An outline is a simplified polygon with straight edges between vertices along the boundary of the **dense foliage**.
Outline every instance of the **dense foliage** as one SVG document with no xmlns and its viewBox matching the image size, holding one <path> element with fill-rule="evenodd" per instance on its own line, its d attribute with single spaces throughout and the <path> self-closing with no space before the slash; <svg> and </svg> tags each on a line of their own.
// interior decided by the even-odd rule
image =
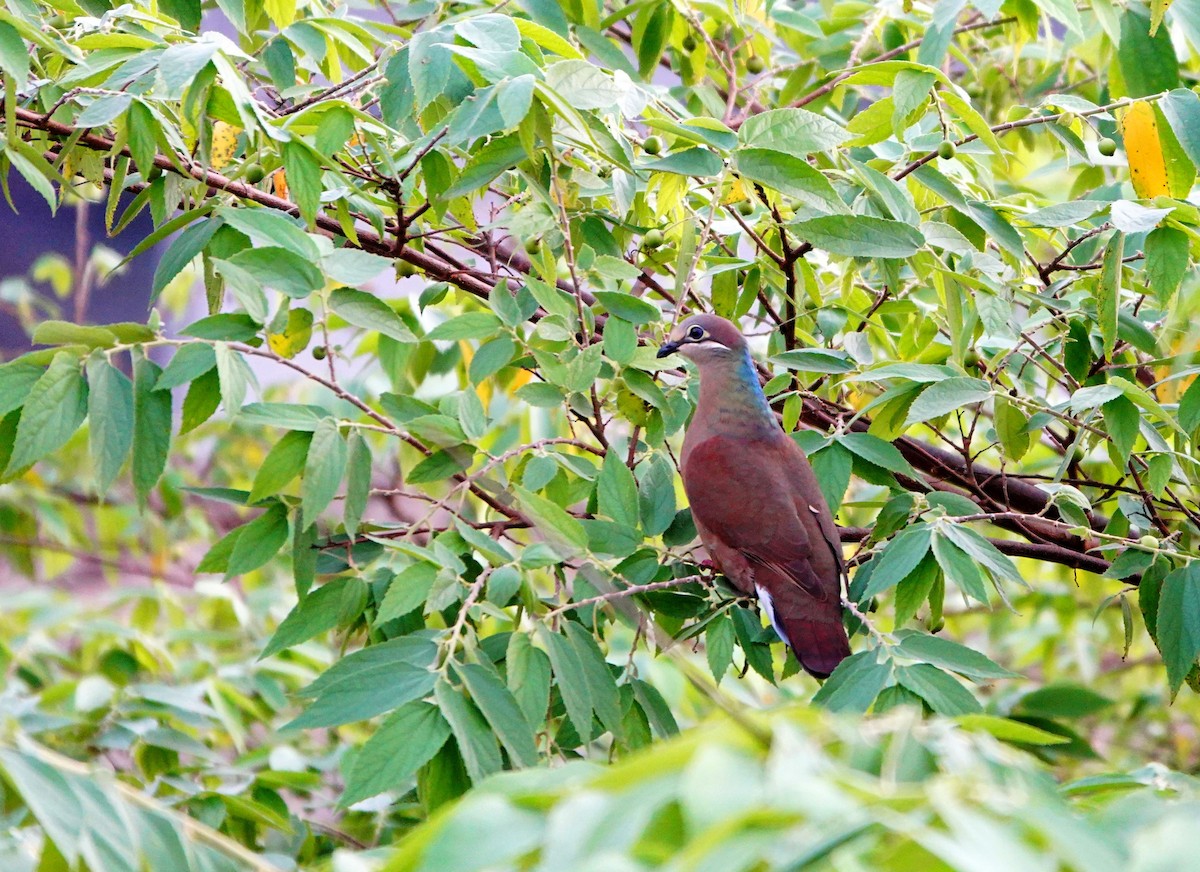
<svg viewBox="0 0 1200 872">
<path fill-rule="evenodd" d="M 1195 734 L 1200 619 L 1197 313 L 1200 207 L 1189 200 L 1200 164 L 1200 0 L 939 2 L 418 3 L 365 9 L 310 0 L 168 0 L 111 7 L 107 0 L 27 0 L 0 10 L 5 135 L 0 178 L 21 178 L 57 209 L 94 201 L 114 233 L 147 211 L 158 229 L 134 253 L 164 244 L 147 322 L 82 325 L 27 314 L 35 351 L 0 366 L 0 526 L 10 576 L 59 580 L 73 595 L 19 583 L 0 616 L 6 684 L 0 703 L 5 868 L 364 868 L 579 868 L 586 853 L 599 868 L 787 868 L 844 857 L 875 867 L 1106 868 L 1173 860 L 1194 802 Z M 818 690 L 749 603 L 703 565 L 673 453 L 696 399 L 694 377 L 654 352 L 679 315 L 700 309 L 737 319 L 751 336 L 768 398 L 812 460 L 848 547 L 854 655 Z M 30 276 L 70 294 L 71 276 L 50 261 Z M 758 712 L 796 698 L 813 711 Z"/>
</svg>

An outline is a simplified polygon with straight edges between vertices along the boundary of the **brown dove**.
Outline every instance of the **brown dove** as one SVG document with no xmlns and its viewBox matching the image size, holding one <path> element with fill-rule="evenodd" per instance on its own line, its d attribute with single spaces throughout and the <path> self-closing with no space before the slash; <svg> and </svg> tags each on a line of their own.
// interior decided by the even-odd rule
<svg viewBox="0 0 1200 872">
<path fill-rule="evenodd" d="M 802 667 L 815 677 L 826 678 L 851 651 L 842 619 L 841 590 L 845 571 L 840 541 L 831 512 L 805 454 L 780 426 L 764 395 L 744 337 L 733 323 L 711 314 L 698 314 L 679 323 L 657 353 L 660 358 L 676 352 L 696 364 L 700 375 L 700 398 L 685 435 L 681 458 L 682 478 L 698 533 L 715 566 L 744 594 L 756 597 L 779 636 L 791 647 Z"/>
</svg>

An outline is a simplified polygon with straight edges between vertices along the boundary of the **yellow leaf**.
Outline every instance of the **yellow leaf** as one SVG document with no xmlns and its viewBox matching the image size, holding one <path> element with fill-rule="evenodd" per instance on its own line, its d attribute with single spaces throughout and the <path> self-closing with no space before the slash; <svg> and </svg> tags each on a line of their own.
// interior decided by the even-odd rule
<svg viewBox="0 0 1200 872">
<path fill-rule="evenodd" d="M 748 197 L 747 193 L 740 177 L 735 177 L 722 200 L 722 205 L 731 205 L 747 199 Z"/>
<path fill-rule="evenodd" d="M 1160 196 L 1170 196 L 1170 187 L 1165 158 L 1153 106 L 1146 102 L 1138 102 L 1126 109 L 1120 120 L 1130 172 L 1131 183 L 1138 198 L 1145 199 Z"/>
<path fill-rule="evenodd" d="M 296 17 L 296 0 L 265 0 L 263 7 L 276 27 L 282 30 L 292 24 Z"/>
<path fill-rule="evenodd" d="M 310 342 L 313 330 L 313 316 L 310 310 L 302 308 L 288 310 L 286 324 L 281 332 L 268 332 L 267 339 L 270 349 L 279 356 L 286 358 L 290 358 L 306 348 Z"/>
<path fill-rule="evenodd" d="M 285 172 L 282 168 L 275 171 L 272 176 L 274 187 L 274 191 L 277 196 L 284 199 L 288 199 L 288 189 Z"/>
<path fill-rule="evenodd" d="M 212 168 L 219 171 L 231 162 L 237 150 L 237 139 L 242 129 L 226 122 L 218 120 L 213 124 L 211 152 L 211 164 Z"/>
<path fill-rule="evenodd" d="M 1172 4 L 1173 0 L 1151 0 L 1151 19 L 1149 31 L 1149 36 L 1154 37 L 1161 23 L 1166 12 Z"/>
</svg>

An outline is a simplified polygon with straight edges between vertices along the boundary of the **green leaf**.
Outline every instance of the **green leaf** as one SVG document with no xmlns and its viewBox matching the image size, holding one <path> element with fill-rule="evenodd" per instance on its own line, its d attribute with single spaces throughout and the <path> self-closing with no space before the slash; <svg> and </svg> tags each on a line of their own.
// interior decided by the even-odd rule
<svg viewBox="0 0 1200 872">
<path fill-rule="evenodd" d="M 67 352 L 56 354 L 50 365 L 32 386 L 25 401 L 7 469 L 9 475 L 27 467 L 63 446 L 84 420 L 87 411 L 88 389 L 80 369 L 80 363 L 77 357 Z"/>
<path fill-rule="evenodd" d="M 707 661 L 715 681 L 719 684 L 732 665 L 735 636 L 733 621 L 727 616 L 719 616 L 706 626 L 704 640 Z"/>
<path fill-rule="evenodd" d="M 488 301 L 493 311 L 506 326 L 514 327 L 523 322 L 525 318 L 520 304 L 508 288 L 506 282 L 500 281 L 494 286 L 489 294 Z"/>
<path fill-rule="evenodd" d="M 133 442 L 134 424 L 133 385 L 129 378 L 101 356 L 92 358 L 87 364 L 88 394 L 89 445 L 95 473 L 97 494 L 106 495 L 130 452 Z"/>
<path fill-rule="evenodd" d="M 814 152 L 822 152 L 836 148 L 852 137 L 846 130 L 824 116 L 800 108 L 787 108 L 757 113 L 748 117 L 738 131 L 738 139 L 743 147 L 774 150 L 802 158 Z"/>
<path fill-rule="evenodd" d="M 935 418 L 966 406 L 982 402 L 991 396 L 991 386 L 981 379 L 970 377 L 952 377 L 934 383 L 924 390 L 913 402 L 909 408 L 906 418 L 906 426 Z"/>
<path fill-rule="evenodd" d="M 366 329 L 376 331 L 401 343 L 416 343 L 417 338 L 399 316 L 384 301 L 372 294 L 348 288 L 338 288 L 330 294 L 328 303 L 331 310 L 351 324 Z"/>
<path fill-rule="evenodd" d="M 17 91 L 22 91 L 26 88 L 30 67 L 29 52 L 17 29 L 7 22 L 0 22 L 0 70 L 12 78 Z"/>
<path fill-rule="evenodd" d="M 42 367 L 25 361 L 14 361 L 0 366 L 0 415 L 5 415 L 23 405 L 33 387 L 46 370 Z"/>
<path fill-rule="evenodd" d="M 410 470 L 404 479 L 409 483 L 416 484 L 444 480 L 470 466 L 474 459 L 470 452 L 461 450 L 441 450 L 427 457 Z"/>
<path fill-rule="evenodd" d="M 116 335 L 103 327 L 80 325 L 64 321 L 50 320 L 42 322 L 35 327 L 31 338 L 33 343 L 39 345 L 82 345 L 92 348 L 110 348 L 118 342 Z"/>
<path fill-rule="evenodd" d="M 183 402 L 180 427 L 180 434 L 186 434 L 209 419 L 216 411 L 221 401 L 219 378 L 214 368 L 194 379 L 191 384 Z"/>
<path fill-rule="evenodd" d="M 533 729 L 510 691 L 488 668 L 473 664 L 455 665 L 454 669 L 462 681 L 474 704 L 482 713 L 502 745 L 508 752 L 510 760 L 518 767 L 537 765 L 538 756 Z"/>
<path fill-rule="evenodd" d="M 337 493 L 346 469 L 347 459 L 347 447 L 336 420 L 332 418 L 322 418 L 313 433 L 307 454 L 301 489 L 301 501 L 300 522 L 303 527 L 311 526 Z"/>
<path fill-rule="evenodd" d="M 134 362 L 133 396 L 134 404 L 134 421 L 132 477 L 139 504 L 144 508 L 149 493 L 157 483 L 165 467 L 170 448 L 172 432 L 172 400 L 170 391 L 155 389 L 161 370 L 154 362 L 139 356 Z"/>
<path fill-rule="evenodd" d="M 1145 268 L 1150 287 L 1158 303 L 1163 306 L 1168 305 L 1180 286 L 1190 264 L 1188 239 L 1186 234 L 1177 228 L 1164 226 L 1157 228 L 1149 233 L 1144 241 Z"/>
<path fill-rule="evenodd" d="M 1076 718 L 1088 716 L 1113 705 L 1112 701 L 1090 689 L 1078 685 L 1068 684 L 1050 684 L 1023 696 L 1018 703 L 1016 709 L 1020 714 L 1052 718 Z"/>
<path fill-rule="evenodd" d="M 478 348 L 472 357 L 468 369 L 468 375 L 472 384 L 477 384 L 491 376 L 510 363 L 516 353 L 516 346 L 512 339 L 505 335 L 501 335 L 485 343 Z"/>
<path fill-rule="evenodd" d="M 915 254 L 924 244 L 925 240 L 919 230 L 897 221 L 858 215 L 833 215 L 794 222 L 789 226 L 799 238 L 833 254 L 858 257 L 905 258 Z"/>
<path fill-rule="evenodd" d="M 297 138 L 283 144 L 283 163 L 290 195 L 299 207 L 301 215 L 307 224 L 312 225 L 319 209 L 322 190 L 320 156 Z"/>
<path fill-rule="evenodd" d="M 503 607 L 508 605 L 521 589 L 522 585 L 522 574 L 516 566 L 508 565 L 502 565 L 495 568 L 488 578 L 486 589 L 486 599 L 493 604 Z"/>
<path fill-rule="evenodd" d="M 216 368 L 220 384 L 222 398 L 227 414 L 236 415 L 242 407 L 250 384 L 254 379 L 253 374 L 241 353 L 234 350 L 226 343 L 219 343 L 214 348 Z"/>
<path fill-rule="evenodd" d="M 179 331 L 183 335 L 209 340 L 232 341 L 247 341 L 256 337 L 261 325 L 248 315 L 243 313 L 224 313 L 200 319 Z"/>
<path fill-rule="evenodd" d="M 429 331 L 426 338 L 430 340 L 453 341 L 464 339 L 480 339 L 494 335 L 501 326 L 499 319 L 489 312 L 468 312 L 442 322 Z"/>
<path fill-rule="evenodd" d="M 200 0 L 167 0 L 160 5 L 163 12 L 178 21 L 183 30 L 195 33 L 199 32 L 201 21 L 201 5 Z"/>
<path fill-rule="evenodd" d="M 622 713 L 619 692 L 611 671 L 600 648 L 595 639 L 583 626 L 573 621 L 566 621 L 565 631 L 578 657 L 586 678 L 593 709 L 602 724 L 617 738 L 621 738 Z"/>
<path fill-rule="evenodd" d="M 914 478 L 918 478 L 918 474 L 893 444 L 868 433 L 851 432 L 836 438 L 836 442 L 864 460 L 887 470 Z"/>
<path fill-rule="evenodd" d="M 58 206 L 58 197 L 52 182 L 56 175 L 48 163 L 35 152 L 31 155 L 24 151 L 30 147 L 18 142 L 5 148 L 4 153 L 12 165 L 32 188 L 39 193 L 46 202 L 52 214 L 56 214 Z"/>
<path fill-rule="evenodd" d="M 600 513 L 627 526 L 636 528 L 639 520 L 638 488 L 633 475 L 614 449 L 606 453 L 597 482 L 597 505 Z"/>
<path fill-rule="evenodd" d="M 238 419 L 242 424 L 284 428 L 293 430 L 314 431 L 327 419 L 331 417 L 327 410 L 319 406 L 271 402 L 273 403 L 252 403 L 243 407 Z"/>
<path fill-rule="evenodd" d="M 1002 394 L 997 394 L 994 401 L 993 412 L 993 422 L 995 430 L 1007 456 L 1014 461 L 1020 461 L 1031 447 L 1032 437 L 1027 429 L 1028 419 L 1018 406 Z"/>
<path fill-rule="evenodd" d="M 294 299 L 302 299 L 325 285 L 325 279 L 317 264 L 288 249 L 280 247 L 254 247 L 238 252 L 228 259 L 230 263 L 244 270 L 264 286 L 276 289 Z"/>
<path fill-rule="evenodd" d="M 514 632 L 509 638 L 505 660 L 507 685 L 531 725 L 540 725 L 545 721 L 549 704 L 551 681 L 551 663 L 545 652 L 533 646 L 528 635 L 521 632 Z"/>
<path fill-rule="evenodd" d="M 564 559 L 585 551 L 587 547 L 586 535 L 578 521 L 565 510 L 553 502 L 518 485 L 512 485 L 512 492 L 516 497 L 523 511 L 531 520 L 550 546 Z"/>
<path fill-rule="evenodd" d="M 264 565 L 281 549 L 288 539 L 288 520 L 286 507 L 281 503 L 275 502 L 257 518 L 245 525 L 233 548 L 225 570 L 227 576 L 244 574 Z"/>
<path fill-rule="evenodd" d="M 590 742 L 592 735 L 593 702 L 588 678 L 575 647 L 563 636 L 539 625 L 538 635 L 546 646 L 556 683 L 571 722 L 583 742 Z"/>
<path fill-rule="evenodd" d="M 1070 227 L 1078 225 L 1090 218 L 1106 206 L 1103 202 L 1095 200 L 1083 200 L 1058 203 L 1017 216 L 1020 221 L 1037 227 Z"/>
<path fill-rule="evenodd" d="M 303 597 L 278 626 L 259 658 L 264 659 L 339 626 L 343 626 L 360 615 L 367 602 L 368 588 L 359 578 L 341 577 L 332 580 Z"/>
<path fill-rule="evenodd" d="M 813 703 L 834 712 L 865 713 L 892 677 L 892 667 L 890 663 L 877 663 L 877 651 L 871 650 L 854 654 L 842 661 L 813 697 Z"/>
<path fill-rule="evenodd" d="M 542 408 L 553 408 L 561 405 L 565 397 L 563 391 L 555 386 L 541 382 L 531 382 L 521 386 L 515 393 L 515 396 L 532 406 Z"/>
<path fill-rule="evenodd" d="M 452 730 L 436 705 L 425 702 L 415 701 L 406 704 L 390 715 L 357 752 L 347 773 L 345 790 L 339 800 L 339 806 L 348 806 L 389 790 L 396 791 L 406 786 L 407 782 L 443 747 Z"/>
<path fill-rule="evenodd" d="M 917 567 L 904 578 L 897 586 L 894 598 L 895 626 L 902 627 L 915 617 L 918 611 L 930 598 L 936 583 L 941 580 L 941 571 L 933 554 L 926 554 Z"/>
<path fill-rule="evenodd" d="M 651 459 L 642 463 L 639 468 L 641 477 L 638 496 L 639 512 L 642 528 L 647 536 L 657 536 L 663 534 L 674 522 L 676 510 L 676 496 L 674 488 L 674 470 L 670 462 L 660 455 L 654 455 Z"/>
<path fill-rule="evenodd" d="M 133 95 L 128 93 L 118 93 L 101 96 L 95 99 L 76 117 L 74 124 L 77 128 L 105 127 L 128 109 L 133 99 Z"/>
<path fill-rule="evenodd" d="M 1114 232 L 1105 250 L 1102 260 L 1102 266 L 1095 290 L 1099 329 L 1102 337 L 1105 358 L 1111 358 L 1117 340 L 1118 316 L 1120 297 L 1122 262 L 1124 250 L 1124 233 Z"/>
<path fill-rule="evenodd" d="M 190 343 L 179 348 L 166 367 L 155 386 L 155 390 L 169 390 L 192 381 L 215 367 L 217 363 L 212 345 L 204 343 Z"/>
<path fill-rule="evenodd" d="M 830 213 L 848 213 L 849 209 L 841 199 L 827 178 L 803 159 L 786 153 L 758 148 L 740 149 L 736 152 L 736 169 L 741 176 L 779 192 L 821 212 Z M 822 225 L 820 229 L 812 232 L 825 234 L 824 238 L 835 232 Z M 827 249 L 839 253 L 835 246 Z M 815 239 L 810 239 L 814 245 L 820 245 Z"/>
<path fill-rule="evenodd" d="M 1151 37 L 1149 18 L 1129 7 L 1122 16 L 1120 38 L 1117 48 L 1117 59 L 1121 76 L 1125 86 L 1125 96 L 1140 97 L 1171 90 L 1179 87 L 1179 65 L 1169 32 L 1164 28 Z"/>
<path fill-rule="evenodd" d="M 1139 434 L 1141 415 L 1136 405 L 1123 395 L 1104 404 L 1101 410 L 1111 440 L 1123 465 L 1128 461 Z"/>
<path fill-rule="evenodd" d="M 1015 565 L 1009 557 L 998 550 L 990 541 L 968 526 L 957 524 L 950 524 L 943 527 L 945 536 L 989 571 L 993 576 L 1025 584 Z"/>
<path fill-rule="evenodd" d="M 217 213 L 223 223 L 243 233 L 259 248 L 282 247 L 308 261 L 316 261 L 320 255 L 320 251 L 313 238 L 306 233 L 295 218 L 266 208 L 221 207 Z"/>
<path fill-rule="evenodd" d="M 289 431 L 276 444 L 267 455 L 255 476 L 248 499 L 248 503 L 256 503 L 267 497 L 278 494 L 296 477 L 303 471 L 312 436 L 312 432 L 298 431 Z"/>
<path fill-rule="evenodd" d="M 873 567 L 869 583 L 863 595 L 864 599 L 875 596 L 898 584 L 914 570 L 931 547 L 931 529 L 924 524 L 904 531 L 891 540 L 879 556 L 873 559 Z"/>
<path fill-rule="evenodd" d="M 367 719 L 417 699 L 422 699 L 433 689 L 435 674 L 430 670 L 437 653 L 436 645 L 427 634 L 414 634 L 374 645 L 345 656 L 297 695 L 307 698 L 316 698 L 314 704 L 282 729 L 330 727 Z"/>
<path fill-rule="evenodd" d="M 377 625 L 403 616 L 424 605 L 438 574 L 438 568 L 429 563 L 420 562 L 413 564 L 402 570 L 391 579 L 375 620 Z"/>
<path fill-rule="evenodd" d="M 608 291 L 595 291 L 594 295 L 597 301 L 611 314 L 636 326 L 656 322 L 661 319 L 662 315 L 659 309 L 651 303 L 627 293 Z"/>
<path fill-rule="evenodd" d="M 1157 641 L 1167 672 L 1172 697 L 1176 694 L 1200 653 L 1200 568 L 1190 562 L 1186 567 L 1175 570 L 1164 579 L 1160 595 L 1157 617 Z"/>
<path fill-rule="evenodd" d="M 510 136 L 494 139 L 481 149 L 478 149 L 465 166 L 454 183 L 443 195 L 446 200 L 450 200 L 481 188 L 493 181 L 497 176 L 527 157 L 526 152 L 516 136 Z"/>
<path fill-rule="evenodd" d="M 700 178 L 717 176 L 722 172 L 724 165 L 720 157 L 708 148 L 694 147 L 669 154 L 660 158 L 639 163 L 637 168 L 671 173 Z"/>
<path fill-rule="evenodd" d="M 833 350 L 832 349 L 797 349 L 780 353 L 770 357 L 771 361 L 792 370 L 807 372 L 839 374 L 853 371 L 855 366 L 846 353 Z"/>
<path fill-rule="evenodd" d="M 932 538 L 932 550 L 947 581 L 954 584 L 964 595 L 984 604 L 988 603 L 987 589 L 978 564 L 973 558 L 942 534 Z"/>
<path fill-rule="evenodd" d="M 924 664 L 910 666 L 897 666 L 895 672 L 899 684 L 920 696 L 934 712 L 949 716 L 967 715 L 980 713 L 983 707 L 966 688 L 950 675 L 933 666 Z"/>
<path fill-rule="evenodd" d="M 851 477 L 853 462 L 851 453 L 836 443 L 830 443 L 818 451 L 815 451 L 809 458 L 821 492 L 830 508 L 835 512 L 840 507 Z"/>
<path fill-rule="evenodd" d="M 480 711 L 456 689 L 443 679 L 437 681 L 434 691 L 437 705 L 453 733 L 468 774 L 472 781 L 477 783 L 503 768 L 500 748 L 495 735 Z"/>
<path fill-rule="evenodd" d="M 351 432 L 347 440 L 348 453 L 347 466 L 347 483 L 344 504 L 344 528 L 348 536 L 353 536 L 357 531 L 369 498 L 372 479 L 372 461 L 370 448 L 360 432 L 356 430 Z"/>
<path fill-rule="evenodd" d="M 985 655 L 944 637 L 914 632 L 907 632 L 901 636 L 896 652 L 912 659 L 953 671 L 970 679 L 983 680 L 1018 677 L 1018 675 L 998 665 Z"/>
<path fill-rule="evenodd" d="M 1022 744 L 1043 746 L 1069 743 L 1069 738 L 1049 732 L 1019 721 L 982 714 L 967 714 L 959 717 L 957 723 L 966 730 L 985 732 L 1000 740 Z"/>
<path fill-rule="evenodd" d="M 1174 134 L 1184 152 L 1194 165 L 1200 166 L 1200 96 L 1190 90 L 1181 88 L 1173 90 L 1158 102 L 1158 106 L 1167 119 Z"/>
<path fill-rule="evenodd" d="M 177 236 L 163 255 L 156 268 L 152 284 L 151 301 L 156 300 L 166 285 L 180 273 L 206 246 L 221 225 L 217 220 L 204 218 L 190 224 Z"/>
</svg>

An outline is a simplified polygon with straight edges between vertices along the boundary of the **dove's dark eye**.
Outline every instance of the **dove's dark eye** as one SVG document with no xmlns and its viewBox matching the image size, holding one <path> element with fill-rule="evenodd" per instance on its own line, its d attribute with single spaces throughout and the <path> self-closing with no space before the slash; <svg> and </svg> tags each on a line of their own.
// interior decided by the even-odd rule
<svg viewBox="0 0 1200 872">
<path fill-rule="evenodd" d="M 704 334 L 704 329 L 697 325 L 693 325 L 688 331 L 687 336 L 692 340 L 697 341 L 703 338 Z"/>
</svg>

